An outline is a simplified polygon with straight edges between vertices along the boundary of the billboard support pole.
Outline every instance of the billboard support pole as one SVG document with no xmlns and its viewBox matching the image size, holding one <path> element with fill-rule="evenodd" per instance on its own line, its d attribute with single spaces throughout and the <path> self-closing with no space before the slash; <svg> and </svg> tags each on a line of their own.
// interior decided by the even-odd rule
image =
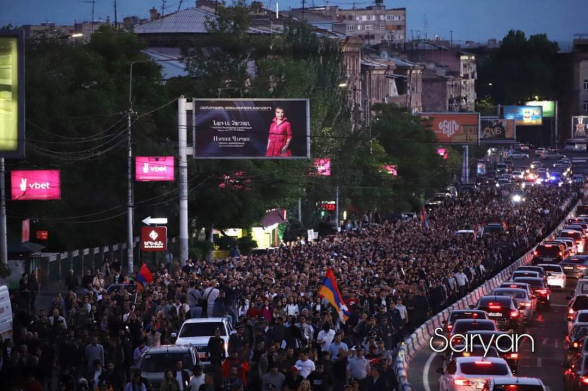
<svg viewBox="0 0 588 391">
<path fill-rule="evenodd" d="M 469 146 L 466 144 L 464 147 L 463 167 L 462 168 L 462 184 L 465 183 L 469 183 Z"/>
<path fill-rule="evenodd" d="M 127 130 L 128 148 L 128 166 L 127 185 L 128 189 L 127 200 L 127 256 L 128 274 L 130 275 L 134 270 L 134 251 L 133 228 L 133 198 L 132 165 L 132 152 L 131 131 L 131 127 L 132 105 L 127 113 L 127 124 L 128 132 Z"/>
<path fill-rule="evenodd" d="M 302 224 L 302 205 L 301 198 L 298 198 L 298 219 Z"/>
<path fill-rule="evenodd" d="M 336 228 L 338 233 L 339 231 L 339 186 L 337 183 L 336 190 L 335 198 L 336 204 L 336 218 L 335 216 L 336 223 Z"/>
<path fill-rule="evenodd" d="M 188 175 L 187 168 L 187 127 L 186 98 L 182 95 L 178 100 L 178 131 L 179 153 L 179 175 L 180 179 L 179 188 L 179 217 L 180 223 L 179 256 L 180 266 L 183 267 L 188 259 L 188 190 L 187 179 Z"/>
<path fill-rule="evenodd" d="M 6 215 L 6 207 L 5 184 L 5 159 L 0 157 L 0 252 L 1 262 L 6 266 L 8 261 L 7 248 L 7 238 Z"/>
<path fill-rule="evenodd" d="M 555 144 L 556 148 L 557 148 L 559 144 L 558 131 L 558 101 L 555 101 Z"/>
</svg>

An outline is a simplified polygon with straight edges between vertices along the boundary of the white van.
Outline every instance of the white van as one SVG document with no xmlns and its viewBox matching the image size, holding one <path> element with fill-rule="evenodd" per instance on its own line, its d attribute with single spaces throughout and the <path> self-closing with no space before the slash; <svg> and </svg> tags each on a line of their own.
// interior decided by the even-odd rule
<svg viewBox="0 0 588 391">
<path fill-rule="evenodd" d="M 3 341 L 7 339 L 11 339 L 13 336 L 13 324 L 12 311 L 9 293 L 8 287 L 5 285 L 0 286 L 0 336 Z"/>
</svg>

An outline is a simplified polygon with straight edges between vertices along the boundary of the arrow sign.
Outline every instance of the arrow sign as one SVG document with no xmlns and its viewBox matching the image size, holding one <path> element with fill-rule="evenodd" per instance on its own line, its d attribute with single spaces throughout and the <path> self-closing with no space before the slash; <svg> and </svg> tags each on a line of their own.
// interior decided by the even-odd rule
<svg viewBox="0 0 588 391">
<path fill-rule="evenodd" d="M 151 216 L 150 216 L 141 221 L 145 224 L 148 225 L 154 224 L 155 225 L 160 224 L 158 225 L 163 225 L 167 224 L 168 220 L 167 218 L 151 218 Z"/>
</svg>

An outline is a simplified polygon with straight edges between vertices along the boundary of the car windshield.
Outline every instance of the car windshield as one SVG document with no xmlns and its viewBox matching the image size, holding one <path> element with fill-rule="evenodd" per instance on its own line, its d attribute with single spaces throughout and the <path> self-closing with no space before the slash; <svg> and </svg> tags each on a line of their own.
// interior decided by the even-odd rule
<svg viewBox="0 0 588 391">
<path fill-rule="evenodd" d="M 580 326 L 573 330 L 573 339 L 578 339 L 588 335 L 588 326 Z"/>
<path fill-rule="evenodd" d="M 482 322 L 456 322 L 453 332 L 455 334 L 463 334 L 468 331 L 473 330 L 496 330 L 496 326 L 494 322 L 490 321 L 484 321 Z"/>
<path fill-rule="evenodd" d="M 576 319 L 577 322 L 583 322 L 581 323 L 588 322 L 588 313 L 580 313 Z"/>
<path fill-rule="evenodd" d="M 561 273 L 561 267 L 556 265 L 546 265 L 541 267 L 547 272 L 554 272 Z"/>
<path fill-rule="evenodd" d="M 502 384 L 500 385 L 495 385 L 493 389 L 493 391 L 542 391 L 544 390 L 543 386 L 539 385 L 526 385 L 512 384 L 506 385 Z"/>
<path fill-rule="evenodd" d="M 588 296 L 578 296 L 574 301 L 572 308 L 573 310 L 588 309 Z"/>
<path fill-rule="evenodd" d="M 517 278 L 516 281 L 519 282 L 526 283 L 535 288 L 543 288 L 544 286 L 543 280 L 536 278 Z"/>
<path fill-rule="evenodd" d="M 522 299 L 526 298 L 526 296 L 524 292 L 512 291 L 495 291 L 493 294 L 496 296 L 509 296 L 515 298 Z"/>
<path fill-rule="evenodd" d="M 199 337 L 214 336 L 216 328 L 220 328 L 221 332 L 221 336 L 226 336 L 227 334 L 222 322 L 216 322 L 212 323 L 186 323 L 184 324 L 180 333 L 180 338 Z"/>
<path fill-rule="evenodd" d="M 460 366 L 461 373 L 465 375 L 484 375 L 503 376 L 511 374 L 506 364 L 484 361 L 480 362 L 475 362 L 461 363 Z"/>
<path fill-rule="evenodd" d="M 173 370 L 177 361 L 181 360 L 183 364 L 183 368 L 192 368 L 194 364 L 192 360 L 190 352 L 180 353 L 171 353 L 163 352 L 161 353 L 147 354 L 142 361 L 141 370 L 147 373 L 160 372 L 164 372 L 168 370 Z"/>
</svg>

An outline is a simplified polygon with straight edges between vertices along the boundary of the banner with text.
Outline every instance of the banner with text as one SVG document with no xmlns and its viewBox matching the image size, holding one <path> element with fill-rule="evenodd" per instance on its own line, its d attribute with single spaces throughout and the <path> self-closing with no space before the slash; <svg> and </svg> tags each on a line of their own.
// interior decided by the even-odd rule
<svg viewBox="0 0 588 391">
<path fill-rule="evenodd" d="M 430 120 L 431 128 L 437 137 L 439 142 L 443 144 L 477 144 L 479 141 L 479 122 L 480 118 L 479 113 L 421 113 L 421 118 Z"/>
<path fill-rule="evenodd" d="M 224 99 L 206 100 L 194 99 L 194 158 L 199 159 L 305 159 L 310 157 L 310 132 L 309 99 Z"/>
<path fill-rule="evenodd" d="M 515 120 L 500 119 L 492 118 L 487 118 L 481 117 L 481 124 L 480 141 L 483 143 L 509 143 L 516 140 L 516 125 Z"/>
<path fill-rule="evenodd" d="M 58 200 L 61 198 L 60 179 L 60 170 L 19 170 L 11 172 L 11 195 L 12 200 Z"/>
</svg>

